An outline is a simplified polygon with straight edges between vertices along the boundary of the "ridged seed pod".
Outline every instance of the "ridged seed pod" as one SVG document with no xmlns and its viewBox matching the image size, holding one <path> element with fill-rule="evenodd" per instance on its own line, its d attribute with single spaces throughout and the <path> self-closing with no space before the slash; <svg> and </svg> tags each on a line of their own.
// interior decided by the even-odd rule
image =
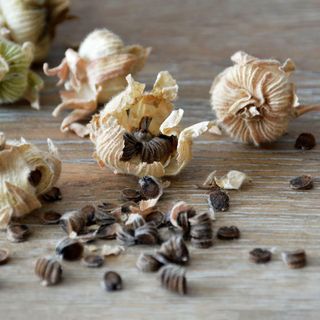
<svg viewBox="0 0 320 320">
<path fill-rule="evenodd" d="M 197 248 L 208 248 L 212 246 L 213 244 L 213 238 L 212 221 L 209 214 L 207 213 L 200 213 L 202 214 L 197 214 L 197 215 L 190 219 L 191 231 L 190 229 L 191 243 L 192 245 Z"/>
<path fill-rule="evenodd" d="M 59 262 L 52 258 L 39 258 L 36 262 L 35 268 L 35 272 L 38 277 L 42 280 L 42 284 L 45 286 L 49 286 L 57 284 L 62 280 L 62 268 Z"/>
<path fill-rule="evenodd" d="M 135 230 L 134 235 L 137 244 L 150 245 L 154 245 L 158 243 L 159 241 L 159 237 L 158 230 L 155 225 L 156 224 L 150 223 L 146 223 L 140 227 Z"/>
<path fill-rule="evenodd" d="M 136 265 L 139 270 L 143 272 L 155 272 L 159 270 L 162 265 L 153 255 L 147 254 L 142 253 L 138 258 Z"/>
<path fill-rule="evenodd" d="M 187 281 L 185 275 L 185 270 L 181 268 L 174 265 L 170 265 L 163 266 L 160 270 L 160 278 L 162 285 L 162 286 L 171 291 L 177 293 L 181 295 L 185 295 L 187 292 Z"/>
</svg>

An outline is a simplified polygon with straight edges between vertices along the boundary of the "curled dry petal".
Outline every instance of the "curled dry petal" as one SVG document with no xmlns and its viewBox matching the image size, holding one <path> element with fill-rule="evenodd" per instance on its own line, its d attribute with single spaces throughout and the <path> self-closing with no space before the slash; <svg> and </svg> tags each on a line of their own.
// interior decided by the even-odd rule
<svg viewBox="0 0 320 320">
<path fill-rule="evenodd" d="M 45 74 L 49 76 L 57 76 L 59 79 L 58 85 L 64 85 L 65 90 L 60 92 L 62 103 L 56 107 L 52 115 L 57 116 L 64 110 L 73 110 L 63 121 L 61 125 L 61 130 L 66 131 L 70 130 L 83 137 L 89 134 L 88 130 L 84 125 L 78 122 L 85 121 L 89 121 L 92 115 L 96 110 L 99 103 L 104 103 L 124 89 L 126 85 L 125 77 L 130 73 L 135 73 L 141 70 L 150 52 L 150 48 L 145 48 L 139 45 L 125 46 L 121 39 L 117 35 L 106 29 L 100 29 L 94 31 L 87 36 L 81 44 L 77 53 L 72 49 L 67 50 L 64 58 L 59 66 L 51 69 L 45 63 L 44 68 Z"/>
<path fill-rule="evenodd" d="M 179 125 L 183 115 L 183 109 L 175 110 L 172 101 L 177 97 L 178 87 L 176 82 L 166 70 L 159 73 L 153 88 L 150 92 L 144 92 L 145 84 L 134 81 L 131 75 L 127 76 L 128 87 L 110 101 L 99 114 L 94 116 L 89 126 L 90 132 L 90 137 L 96 148 L 94 156 L 100 166 L 108 166 L 116 173 L 125 173 L 142 177 L 148 175 L 156 177 L 175 175 L 181 171 L 192 157 L 192 145 L 193 139 L 201 135 L 211 127 L 212 123 L 207 121 L 199 123 L 182 130 Z"/>
<path fill-rule="evenodd" d="M 218 177 L 214 176 L 215 183 L 221 188 L 224 189 L 229 190 L 227 189 L 234 190 L 232 189 L 237 190 L 241 188 L 243 184 L 247 182 L 251 182 L 251 180 L 245 173 L 235 170 L 231 170 L 226 174 L 221 177 Z"/>
<path fill-rule="evenodd" d="M 56 153 L 51 154 L 53 145 L 50 140 L 49 152 L 44 152 L 40 150 L 34 145 L 22 139 L 20 141 L 12 141 L 6 142 L 5 146 L 0 152 L 0 226 L 3 227 L 7 225 L 12 217 L 19 217 L 29 213 L 35 209 L 41 207 L 41 204 L 37 197 L 44 194 L 50 190 L 59 178 L 61 170 L 61 161 L 56 157 Z M 31 177 L 35 172 L 37 179 Z"/>
</svg>

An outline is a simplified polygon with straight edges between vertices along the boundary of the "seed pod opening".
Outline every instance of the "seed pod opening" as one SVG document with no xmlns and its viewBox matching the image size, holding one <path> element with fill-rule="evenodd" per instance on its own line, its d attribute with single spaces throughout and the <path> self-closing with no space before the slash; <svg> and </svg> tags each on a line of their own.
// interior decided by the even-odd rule
<svg viewBox="0 0 320 320">
<path fill-rule="evenodd" d="M 209 214 L 205 212 L 205 213 L 198 214 L 190 219 L 191 231 L 190 229 L 191 243 L 192 245 L 197 248 L 208 248 L 212 246 L 213 244 L 213 240 L 212 221 Z"/>
</svg>

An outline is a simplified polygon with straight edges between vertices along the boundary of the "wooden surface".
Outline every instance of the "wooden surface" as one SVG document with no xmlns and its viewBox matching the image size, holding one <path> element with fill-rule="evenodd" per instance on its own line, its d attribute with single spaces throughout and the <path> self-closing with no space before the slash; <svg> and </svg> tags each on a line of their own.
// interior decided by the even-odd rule
<svg viewBox="0 0 320 320">
<path fill-rule="evenodd" d="M 192 263 L 186 268 L 190 291 L 188 297 L 180 297 L 161 289 L 156 274 L 141 274 L 134 266 L 139 252 L 152 252 L 154 248 L 137 246 L 128 249 L 124 255 L 108 259 L 103 269 L 88 269 L 77 263 L 64 263 L 64 281 L 59 287 L 43 288 L 34 274 L 34 263 L 38 256 L 52 254 L 56 243 L 64 234 L 57 226 L 42 226 L 36 215 L 27 219 L 33 232 L 29 242 L 13 244 L 6 241 L 4 232 L 0 234 L 0 246 L 9 248 L 12 253 L 11 263 L 0 267 L 0 319 L 7 319 L 191 319 L 240 320 L 257 319 L 319 319 L 320 277 L 320 199 L 319 162 L 320 146 L 306 153 L 293 149 L 295 138 L 302 132 L 312 132 L 320 142 L 320 114 L 311 114 L 291 123 L 288 134 L 275 144 L 260 149 L 231 142 L 228 138 L 217 139 L 208 135 L 195 141 L 193 160 L 180 176 L 174 178 L 161 203 L 161 207 L 165 210 L 178 198 L 191 203 L 201 212 L 207 209 L 205 194 L 192 186 L 201 181 L 214 169 L 224 172 L 233 169 L 244 171 L 252 177 L 254 183 L 240 191 L 230 192 L 231 204 L 229 211 L 218 215 L 214 226 L 237 225 L 241 231 L 241 239 L 231 242 L 215 241 L 215 246 L 208 250 L 191 249 Z M 300 100 L 305 103 L 320 102 L 320 26 L 320 1 L 282 0 L 196 0 L 107 0 L 75 0 L 73 4 L 73 11 L 79 18 L 60 27 L 48 61 L 53 66 L 61 60 L 66 47 L 78 42 L 95 27 L 107 27 L 122 36 L 127 43 L 139 43 L 154 49 L 145 68 L 136 78 L 151 85 L 159 70 L 169 70 L 178 81 L 180 89 L 177 107 L 185 107 L 185 125 L 212 118 L 208 92 L 213 78 L 230 63 L 229 56 L 240 49 L 261 57 L 274 57 L 284 61 L 288 56 L 296 62 L 298 69 L 295 76 Z M 55 79 L 46 79 L 46 87 L 42 95 L 42 111 L 36 112 L 23 103 L 13 106 L 1 108 L 0 127 L 11 139 L 23 136 L 43 148 L 47 137 L 53 139 L 59 148 L 63 162 L 63 173 L 59 184 L 63 194 L 63 201 L 47 207 L 62 211 L 78 208 L 93 201 L 104 200 L 117 201 L 121 189 L 127 186 L 135 186 L 136 178 L 113 175 L 109 170 L 100 170 L 92 158 L 93 146 L 89 141 L 59 132 L 60 119 L 51 118 L 53 107 L 59 103 L 58 90 L 55 86 Z M 289 270 L 282 262 L 279 253 L 282 249 L 304 248 L 308 255 L 308 267 L 300 270 Z M 124 291 L 110 294 L 101 290 L 100 283 L 104 270 L 117 270 L 123 277 Z M 248 252 L 255 247 L 273 248 L 275 252 L 273 261 L 266 265 L 254 265 L 248 261 Z M 293 177 L 302 174 L 312 174 L 316 179 L 314 189 L 303 192 L 291 191 L 287 182 Z"/>
</svg>

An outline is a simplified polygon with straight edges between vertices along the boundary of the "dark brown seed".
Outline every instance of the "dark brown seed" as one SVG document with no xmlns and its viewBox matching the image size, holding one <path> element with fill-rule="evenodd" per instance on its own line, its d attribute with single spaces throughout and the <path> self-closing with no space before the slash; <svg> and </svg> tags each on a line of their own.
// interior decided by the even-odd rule
<svg viewBox="0 0 320 320">
<path fill-rule="evenodd" d="M 290 185 L 291 189 L 298 190 L 307 190 L 312 188 L 313 186 L 313 178 L 309 175 L 305 175 L 297 177 L 296 177 L 291 180 L 290 181 Z"/>
<path fill-rule="evenodd" d="M 57 187 L 53 187 L 50 191 L 42 195 L 42 199 L 47 202 L 53 202 L 62 200 L 62 195 L 60 189 Z"/>
<path fill-rule="evenodd" d="M 145 221 L 148 223 L 154 223 L 156 227 L 157 227 L 161 226 L 164 222 L 164 214 L 160 211 L 156 210 L 151 212 L 145 217 Z"/>
<path fill-rule="evenodd" d="M 269 250 L 258 248 L 256 248 L 249 252 L 249 254 L 250 260 L 255 263 L 260 264 L 269 262 L 271 260 L 272 254 Z"/>
<path fill-rule="evenodd" d="M 140 192 L 144 199 L 153 199 L 158 197 L 161 196 L 162 192 L 163 192 L 161 184 L 155 177 L 149 176 L 145 176 L 139 179 L 140 191 Z"/>
<path fill-rule="evenodd" d="M 109 240 L 116 239 L 117 235 L 118 232 L 121 231 L 121 225 L 117 223 L 112 223 L 114 224 L 108 224 L 99 226 L 99 228 L 94 232 L 94 236 L 98 239 L 104 239 Z"/>
<path fill-rule="evenodd" d="M 126 188 L 121 191 L 121 199 L 124 201 L 128 201 L 139 202 L 141 199 L 141 195 L 139 190 L 137 190 L 129 188 Z"/>
<path fill-rule="evenodd" d="M 82 263 L 87 267 L 92 268 L 96 268 L 101 267 L 104 263 L 104 259 L 100 255 L 90 254 L 91 255 L 87 255 L 82 258 Z"/>
<path fill-rule="evenodd" d="M 229 208 L 229 197 L 226 193 L 221 190 L 216 190 L 212 192 L 211 192 L 208 197 L 208 200 L 210 208 L 215 212 L 223 211 L 223 212 L 228 210 Z"/>
<path fill-rule="evenodd" d="M 19 224 L 10 224 L 7 228 L 7 239 L 12 242 L 22 242 L 26 241 L 30 234 L 30 231 L 27 225 Z"/>
<path fill-rule="evenodd" d="M 199 248 L 208 248 L 212 246 L 213 244 L 213 240 L 212 221 L 208 213 L 202 213 L 196 215 L 190 219 L 189 218 L 191 228 L 190 229 L 191 243 L 194 247 Z"/>
<path fill-rule="evenodd" d="M 127 229 L 129 230 L 133 230 L 133 231 L 140 227 L 146 223 L 145 219 L 139 214 L 130 214 L 128 218 L 128 219 L 125 224 Z"/>
<path fill-rule="evenodd" d="M 85 217 L 86 221 L 86 226 L 91 225 L 95 223 L 95 208 L 94 206 L 89 204 L 81 208 L 80 213 L 81 211 L 81 215 L 83 215 Z"/>
<path fill-rule="evenodd" d="M 67 212 L 60 218 L 60 219 L 59 223 L 62 229 L 69 235 L 73 232 L 77 234 L 83 231 L 86 225 L 86 219 L 84 215 L 82 215 L 80 211 L 76 210 L 73 211 Z"/>
<path fill-rule="evenodd" d="M 229 226 L 231 227 L 225 226 L 224 227 L 220 227 L 217 232 L 217 238 L 221 240 L 230 240 L 237 239 L 240 237 L 240 233 L 239 229 L 235 226 Z"/>
<path fill-rule="evenodd" d="M 136 241 L 133 232 L 131 232 L 123 228 L 122 229 L 118 231 L 117 236 L 117 241 L 121 244 L 119 245 L 128 246 L 132 246 L 136 244 Z"/>
<path fill-rule="evenodd" d="M 42 172 L 38 169 L 34 169 L 36 170 L 33 170 L 29 173 L 28 180 L 31 185 L 35 187 L 39 185 L 40 182 L 42 177 Z"/>
<path fill-rule="evenodd" d="M 303 133 L 301 134 L 300 134 L 295 143 L 295 147 L 296 149 L 307 150 L 313 149 L 315 147 L 316 143 L 315 137 L 310 133 Z"/>
<path fill-rule="evenodd" d="M 122 288 L 122 280 L 119 274 L 113 271 L 105 272 L 102 283 L 102 287 L 107 291 L 114 291 L 121 290 Z"/>
<path fill-rule="evenodd" d="M 282 257 L 283 261 L 287 264 L 289 268 L 294 269 L 301 268 L 305 267 L 307 261 L 306 258 L 306 254 L 304 250 L 303 249 L 299 249 L 297 250 L 284 252 L 282 253 Z"/>
<path fill-rule="evenodd" d="M 144 272 L 155 272 L 159 270 L 159 269 L 162 265 L 153 255 L 141 253 L 136 263 L 137 268 L 141 271 Z"/>
<path fill-rule="evenodd" d="M 59 242 L 56 247 L 56 253 L 60 256 L 65 260 L 72 261 L 77 260 L 81 258 L 84 250 L 82 243 L 75 239 L 65 238 Z"/>
<path fill-rule="evenodd" d="M 41 214 L 41 218 L 44 224 L 50 225 L 53 224 L 58 224 L 60 220 L 61 216 L 61 214 L 55 211 L 51 211 L 53 210 L 44 212 Z"/>
<path fill-rule="evenodd" d="M 42 284 L 46 286 L 54 285 L 62 281 L 62 268 L 59 262 L 52 258 L 39 258 L 36 262 L 35 269 L 35 273 L 42 281 L 43 279 Z"/>
<path fill-rule="evenodd" d="M 176 266 L 172 265 L 168 264 L 170 265 L 163 266 L 160 270 L 160 278 L 162 286 L 167 289 L 173 292 L 177 293 L 181 295 L 185 295 L 187 292 L 187 281 L 185 275 L 185 270 Z"/>
<path fill-rule="evenodd" d="M 0 249 L 0 265 L 2 265 L 6 264 L 9 260 L 10 256 L 9 255 L 9 250 L 5 249 Z"/>
<path fill-rule="evenodd" d="M 137 244 L 150 245 L 154 245 L 158 243 L 159 242 L 159 238 L 158 231 L 156 227 L 153 223 L 147 223 L 135 230 L 134 235 Z"/>
</svg>

